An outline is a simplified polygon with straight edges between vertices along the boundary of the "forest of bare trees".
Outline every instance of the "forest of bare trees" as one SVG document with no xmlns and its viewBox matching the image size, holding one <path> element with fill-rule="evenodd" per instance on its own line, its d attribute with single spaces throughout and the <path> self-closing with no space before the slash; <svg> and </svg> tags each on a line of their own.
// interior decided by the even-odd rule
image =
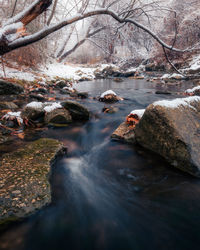
<svg viewBox="0 0 200 250">
<path fill-rule="evenodd" d="M 6 58 L 14 58 L 24 63 L 31 60 L 32 64 L 41 62 L 51 58 L 55 58 L 60 61 L 67 61 L 71 60 L 84 63 L 104 60 L 110 62 L 116 62 L 122 60 L 133 60 L 144 59 L 163 54 L 163 48 L 166 53 L 173 51 L 180 52 L 179 54 L 190 49 L 198 48 L 198 39 L 200 35 L 199 22 L 199 15 L 196 9 L 198 2 L 184 1 L 175 0 L 171 1 L 155 1 L 147 0 L 143 1 L 137 0 L 125 0 L 121 1 L 107 0 L 79 0 L 61 1 L 57 0 L 53 1 L 49 0 L 23 1 L 12 0 L 10 1 L 0 1 L 2 17 L 0 35 L 0 55 L 6 55 Z M 20 49 L 29 53 L 19 53 Z M 188 27 L 187 31 L 184 26 Z"/>
</svg>

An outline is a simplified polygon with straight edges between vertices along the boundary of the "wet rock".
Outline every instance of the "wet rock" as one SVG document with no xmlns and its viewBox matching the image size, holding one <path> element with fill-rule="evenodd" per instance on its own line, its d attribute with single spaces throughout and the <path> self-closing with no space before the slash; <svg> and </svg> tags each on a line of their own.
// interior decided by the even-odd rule
<svg viewBox="0 0 200 250">
<path fill-rule="evenodd" d="M 18 108 L 18 107 L 15 103 L 11 102 L 0 102 L 0 109 L 3 109 L 1 110 L 5 109 L 9 109 L 14 110 Z"/>
<path fill-rule="evenodd" d="M 7 81 L 0 80 L 0 95 L 16 95 L 22 93 L 24 90 L 22 86 L 17 84 L 12 83 Z"/>
<path fill-rule="evenodd" d="M 47 99 L 45 97 L 40 94 L 30 94 L 29 96 L 30 98 L 35 99 L 39 101 L 44 101 Z"/>
<path fill-rule="evenodd" d="M 62 89 L 65 87 L 71 87 L 70 83 L 68 81 L 62 80 L 58 80 L 60 81 L 56 81 L 55 86 L 56 87 Z"/>
<path fill-rule="evenodd" d="M 36 93 L 47 94 L 48 92 L 46 88 L 37 88 L 34 90 L 30 92 Z"/>
<path fill-rule="evenodd" d="M 136 139 L 139 144 L 148 149 L 162 156 L 175 167 L 180 169 L 195 176 L 200 177 L 200 159 L 199 155 L 200 143 L 200 97 L 196 97 L 180 98 L 173 101 L 162 101 L 149 105 L 139 123 L 135 129 Z"/>
<path fill-rule="evenodd" d="M 133 129 L 130 129 L 129 125 L 125 122 L 123 122 L 114 132 L 111 136 L 111 138 L 115 140 L 119 140 L 127 143 L 135 144 L 136 140 L 135 139 L 135 133 Z"/>
<path fill-rule="evenodd" d="M 18 220 L 26 217 L 47 205 L 51 202 L 51 190 L 49 180 L 51 169 L 51 165 L 57 156 L 66 153 L 66 150 L 59 141 L 51 139 L 43 138 L 27 145 L 26 148 L 20 149 L 12 153 L 4 154 L 0 161 L 0 180 L 1 184 L 0 189 L 0 199 L 1 203 L 0 210 L 0 225 L 1 227 L 10 222 Z"/>
<path fill-rule="evenodd" d="M 36 120 L 44 117 L 45 112 L 43 108 L 43 104 L 39 102 L 33 102 L 25 106 L 21 114 L 21 116 L 24 120 L 25 117 L 26 119 L 35 121 Z"/>
<path fill-rule="evenodd" d="M 64 101 L 66 102 L 61 103 L 62 106 L 69 111 L 70 115 L 71 115 L 73 120 L 89 120 L 89 115 L 90 117 L 89 111 L 82 105 L 76 102 L 68 101 Z"/>
<path fill-rule="evenodd" d="M 121 100 L 122 100 L 124 99 L 118 96 L 117 95 L 114 91 L 110 90 L 109 90 L 107 91 L 103 93 L 102 93 L 99 99 L 100 102 L 104 102 L 111 103 L 117 102 Z"/>
<path fill-rule="evenodd" d="M 72 118 L 68 110 L 67 110 L 63 108 L 62 109 L 58 109 L 52 110 L 52 111 L 45 114 L 45 118 L 44 119 L 45 123 L 51 125 L 56 126 L 60 126 L 68 124 L 72 122 Z"/>
</svg>

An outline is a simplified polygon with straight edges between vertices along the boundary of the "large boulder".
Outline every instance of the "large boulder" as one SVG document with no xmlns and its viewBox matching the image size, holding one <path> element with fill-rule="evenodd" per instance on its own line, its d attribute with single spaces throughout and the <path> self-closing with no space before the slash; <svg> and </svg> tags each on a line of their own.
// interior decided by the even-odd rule
<svg viewBox="0 0 200 250">
<path fill-rule="evenodd" d="M 175 167 L 178 168 L 195 176 L 200 177 L 200 97 L 195 96 L 193 97 L 181 98 L 169 101 L 158 101 L 148 106 L 141 120 L 135 129 L 135 133 L 137 142 L 144 147 L 157 153 L 162 156 Z"/>
<path fill-rule="evenodd" d="M 84 120 L 89 120 L 90 113 L 89 112 L 84 106 L 76 102 L 70 101 L 66 101 L 60 104 L 64 107 L 64 108 L 68 110 L 71 115 L 73 120 L 79 120 L 77 121 Z"/>
<path fill-rule="evenodd" d="M 12 95 L 12 94 L 14 95 L 22 93 L 24 91 L 23 87 L 17 84 L 12 83 L 7 81 L 1 80 L 0 81 L 0 95 Z"/>
</svg>

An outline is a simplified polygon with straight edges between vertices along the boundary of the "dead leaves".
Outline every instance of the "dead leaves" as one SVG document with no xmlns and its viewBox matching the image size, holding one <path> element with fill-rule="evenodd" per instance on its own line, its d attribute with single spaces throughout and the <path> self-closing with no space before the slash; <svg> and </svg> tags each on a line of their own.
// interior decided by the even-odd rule
<svg viewBox="0 0 200 250">
<path fill-rule="evenodd" d="M 134 129 L 137 124 L 138 124 L 140 119 L 139 118 L 137 114 L 129 114 L 126 118 L 126 122 L 129 126 L 130 129 Z"/>
</svg>

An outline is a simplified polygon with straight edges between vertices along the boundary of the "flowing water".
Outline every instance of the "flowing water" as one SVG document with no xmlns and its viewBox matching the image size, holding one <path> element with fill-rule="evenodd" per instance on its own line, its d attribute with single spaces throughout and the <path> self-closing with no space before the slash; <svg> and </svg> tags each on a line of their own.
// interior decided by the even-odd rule
<svg viewBox="0 0 200 250">
<path fill-rule="evenodd" d="M 77 124 L 64 128 L 56 129 L 52 128 L 38 133 L 35 137 L 50 137 L 62 140 L 69 150 L 67 157 L 60 159 L 53 167 L 53 172 L 51 178 L 53 201 L 51 205 L 28 219 L 11 227 L 0 236 L 0 249 L 39 250 L 67 249 L 72 250 L 119 250 L 158 250 L 174 250 L 199 249 L 200 237 L 200 181 L 171 167 L 161 158 L 139 147 L 111 141 L 110 136 L 117 126 L 124 120 L 126 115 L 134 109 L 144 108 L 155 100 L 166 98 L 174 98 L 176 94 L 163 96 L 155 95 L 155 90 L 169 90 L 175 92 L 183 90 L 193 85 L 189 83 L 180 85 L 166 85 L 161 88 L 159 84 L 151 83 L 144 80 L 127 80 L 121 83 L 116 83 L 110 80 L 79 83 L 76 87 L 81 91 L 88 91 L 91 96 L 96 96 L 106 90 L 111 89 L 124 98 L 124 102 L 112 105 L 120 109 L 116 114 L 105 114 L 101 112 L 104 104 L 92 99 L 81 100 L 94 114 L 91 120 L 84 124 Z M 31 139 L 27 133 L 27 140 Z"/>
</svg>

